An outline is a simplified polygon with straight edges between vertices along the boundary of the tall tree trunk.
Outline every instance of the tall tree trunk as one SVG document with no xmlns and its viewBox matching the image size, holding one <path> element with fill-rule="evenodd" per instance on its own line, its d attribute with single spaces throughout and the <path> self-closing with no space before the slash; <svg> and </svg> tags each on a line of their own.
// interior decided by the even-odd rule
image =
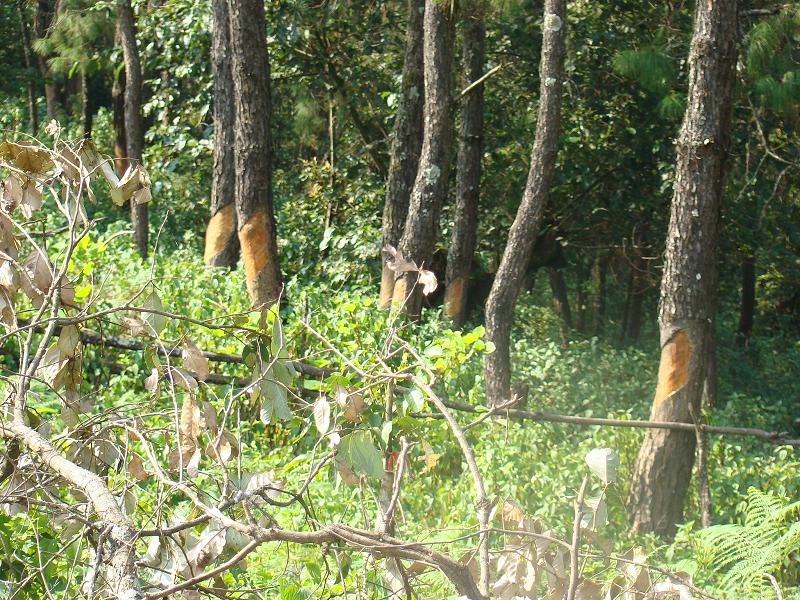
<svg viewBox="0 0 800 600">
<path fill-rule="evenodd" d="M 622 326 L 621 337 L 621 342 L 634 342 L 638 340 L 641 332 L 642 318 L 642 312 L 644 297 L 647 287 L 647 280 L 645 271 L 646 265 L 637 247 L 637 253 L 631 260 L 629 271 L 629 276 L 624 315 Z"/>
<path fill-rule="evenodd" d="M 400 241 L 407 216 L 410 196 L 417 172 L 423 137 L 423 112 L 424 90 L 423 63 L 423 40 L 424 0 L 408 0 L 408 21 L 406 33 L 404 63 L 400 97 L 395 119 L 382 229 L 382 247 L 388 244 L 396 247 Z M 385 309 L 391 304 L 396 274 L 382 260 L 382 267 L 379 305 Z"/>
<path fill-rule="evenodd" d="M 114 135 L 114 149 L 115 167 L 118 175 L 122 175 L 127 167 L 127 145 L 125 127 L 125 71 L 123 67 L 114 80 L 112 86 L 112 104 Z M 116 43 L 121 44 L 118 38 Z"/>
<path fill-rule="evenodd" d="M 228 0 L 232 57 L 232 74 L 235 102 L 235 128 L 236 208 L 238 224 L 238 234 L 249 294 L 255 305 L 270 305 L 278 300 L 282 290 L 282 281 L 278 255 L 276 229 L 272 197 L 272 169 L 270 71 L 263 0 Z"/>
<path fill-rule="evenodd" d="M 214 80 L 214 139 L 211 202 L 211 217 L 206 231 L 204 260 L 207 265 L 217 267 L 235 267 L 239 256 L 239 245 L 235 198 L 236 175 L 234 158 L 235 128 L 235 108 L 230 56 L 230 22 L 227 0 L 212 0 L 213 17 L 212 48 L 212 68 Z"/>
<path fill-rule="evenodd" d="M 57 87 L 53 79 L 53 75 L 47 62 L 48 56 L 38 55 L 39 69 L 44 82 L 44 85 L 48 122 L 57 118 L 57 106 L 59 102 L 59 95 Z M 56 8 L 54 0 L 37 0 L 34 18 L 34 33 L 38 39 L 43 39 L 47 37 L 48 31 L 55 17 Z"/>
<path fill-rule="evenodd" d="M 86 73 L 82 72 L 80 74 L 81 98 L 82 120 L 83 138 L 90 138 L 92 134 L 92 129 L 94 110 L 92 102 L 90 81 Z"/>
<path fill-rule="evenodd" d="M 728 151 L 736 48 L 737 0 L 699 0 L 696 5 L 693 36 L 689 58 L 689 82 L 687 106 L 678 141 L 674 189 L 661 290 L 659 317 L 661 353 L 657 387 L 651 413 L 651 420 L 688 422 L 700 415 L 701 400 L 708 375 L 708 354 L 713 334 L 716 288 L 716 262 L 721 197 L 723 193 L 726 156 Z M 626 502 L 634 531 L 672 535 L 681 517 L 694 459 L 695 437 L 693 433 L 668 430 L 648 430 L 636 461 Z"/>
<path fill-rule="evenodd" d="M 741 264 L 741 287 L 742 285 L 740 312 L 739 322 L 737 336 L 737 342 L 739 346 L 747 347 L 751 336 L 754 321 L 755 307 L 755 295 L 756 279 L 755 256 L 750 255 L 743 257 Z"/>
<path fill-rule="evenodd" d="M 575 296 L 576 312 L 577 316 L 576 321 L 576 330 L 582 334 L 586 334 L 587 330 L 587 320 L 588 310 L 586 292 L 587 283 L 589 276 L 589 269 L 584 263 L 579 262 L 576 269 L 576 292 Z"/>
<path fill-rule="evenodd" d="M 142 114 L 142 72 L 136 38 L 135 18 L 130 0 L 117 0 L 119 38 L 122 45 L 126 75 L 125 88 L 125 125 L 127 160 L 141 163 L 143 153 L 144 137 Z M 141 257 L 146 259 L 148 252 L 148 206 L 131 201 L 131 218 L 134 242 Z"/>
<path fill-rule="evenodd" d="M 602 334 L 605 322 L 606 310 L 606 283 L 608 258 L 605 256 L 599 256 L 594 261 L 592 268 L 592 277 L 595 290 L 595 294 L 593 302 L 593 313 L 592 334 L 598 336 Z"/>
<path fill-rule="evenodd" d="M 572 328 L 572 315 L 569 303 L 567 288 L 561 269 L 548 267 L 547 270 L 550 286 L 553 297 L 553 306 L 559 320 L 559 332 L 562 349 L 568 346 L 569 332 Z"/>
<path fill-rule="evenodd" d="M 454 37 L 455 3 L 432 0 L 426 0 L 423 31 L 424 41 L 424 125 L 423 140 L 418 169 L 410 199 L 408 214 L 398 249 L 404 258 L 414 261 L 419 266 L 430 264 L 434 251 L 440 213 L 447 190 L 453 132 L 452 111 L 452 70 Z M 413 318 L 417 318 L 421 308 L 421 291 L 416 285 L 417 274 L 411 271 L 397 278 L 393 293 L 393 302 L 402 308 L 403 312 Z"/>
<path fill-rule="evenodd" d="M 32 135 L 35 137 L 38 135 L 38 114 L 36 84 L 34 73 L 31 38 L 24 0 L 17 0 L 17 10 L 20 23 L 20 30 L 21 34 L 26 68 L 28 112 Z"/>
<path fill-rule="evenodd" d="M 456 178 L 456 202 L 452 238 L 448 254 L 444 303 L 446 313 L 456 327 L 462 327 L 466 316 L 468 286 L 476 242 L 477 215 L 480 189 L 483 131 L 484 85 L 480 84 L 471 90 L 464 100 L 461 117 Z M 482 9 L 478 7 L 476 14 L 465 16 L 464 21 L 462 66 L 465 86 L 475 82 L 483 75 L 484 68 L 486 31 Z"/>
<path fill-rule="evenodd" d="M 540 81 L 539 110 L 528 178 L 522 200 L 510 230 L 507 244 L 486 305 L 486 322 L 487 338 L 495 344 L 496 351 L 486 356 L 484 369 L 487 401 L 492 406 L 508 398 L 511 380 L 510 351 L 510 336 L 515 305 L 518 298 L 523 278 L 531 259 L 532 249 L 538 234 L 553 175 L 560 127 L 560 116 L 564 71 L 566 11 L 566 0 L 545 0 L 542 44 L 539 73 Z"/>
</svg>

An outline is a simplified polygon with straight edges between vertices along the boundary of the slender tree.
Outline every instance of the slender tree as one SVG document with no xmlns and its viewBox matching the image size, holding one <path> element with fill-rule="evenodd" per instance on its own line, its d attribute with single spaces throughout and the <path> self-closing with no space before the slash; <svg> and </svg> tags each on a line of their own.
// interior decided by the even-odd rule
<svg viewBox="0 0 800 600">
<path fill-rule="evenodd" d="M 737 0 L 701 0 L 696 3 L 693 35 L 689 57 L 689 83 L 687 105 L 678 141 L 675 178 L 662 281 L 659 315 L 661 354 L 657 386 L 651 414 L 652 420 L 689 422 L 698 419 L 704 388 L 708 383 L 709 354 L 713 347 L 713 326 L 716 290 L 716 263 L 720 207 L 729 137 L 736 56 Z M 695 433 L 654 429 L 648 430 L 636 461 L 626 502 L 634 531 L 671 535 L 681 518 L 694 458 Z"/>
<path fill-rule="evenodd" d="M 60 103 L 59 92 L 54 80 L 52 72 L 48 64 L 48 56 L 39 53 L 37 56 L 39 65 L 39 70 L 44 82 L 44 86 L 48 121 L 57 118 L 57 107 Z M 34 32 L 37 39 L 42 40 L 46 38 L 50 28 L 56 18 L 57 4 L 52 0 L 36 0 L 34 16 Z"/>
<path fill-rule="evenodd" d="M 452 236 L 448 254 L 446 277 L 445 311 L 456 327 L 462 326 L 466 316 L 468 286 L 476 242 L 477 215 L 480 192 L 481 166 L 483 142 L 484 87 L 482 83 L 470 89 L 464 100 L 461 116 L 456 177 L 456 201 Z M 482 6 L 477 6 L 472 13 L 464 16 L 462 66 L 463 77 L 466 87 L 477 81 L 483 76 L 485 57 L 485 42 L 486 32 Z"/>
<path fill-rule="evenodd" d="M 144 135 L 142 117 L 142 72 L 136 38 L 135 18 L 130 0 L 117 0 L 119 40 L 122 46 L 125 68 L 124 117 L 127 160 L 141 163 L 143 153 Z M 131 201 L 131 219 L 135 244 L 142 258 L 146 258 L 148 253 L 148 206 Z"/>
<path fill-rule="evenodd" d="M 112 84 L 112 108 L 114 135 L 114 151 L 115 165 L 118 175 L 122 176 L 127 166 L 127 162 L 125 158 L 127 153 L 127 145 L 125 129 L 125 71 L 123 66 L 116 75 Z M 117 42 L 119 45 L 119 33 L 117 30 Z"/>
<path fill-rule="evenodd" d="M 423 110 L 424 88 L 423 65 L 423 40 L 424 0 L 408 0 L 408 17 L 405 44 L 405 50 L 401 90 L 395 119 L 382 227 L 382 246 L 388 245 L 397 246 L 402 235 L 408 211 L 409 200 L 417 172 L 423 136 Z M 395 272 L 389 269 L 384 259 L 382 266 L 380 296 L 380 306 L 386 309 L 391 303 L 395 280 Z"/>
<path fill-rule="evenodd" d="M 256 305 L 272 304 L 279 299 L 282 287 L 272 196 L 272 176 L 270 69 L 266 37 L 265 11 L 262 0 L 228 0 L 235 107 L 235 158 L 236 180 L 235 189 L 239 239 L 249 294 Z"/>
<path fill-rule="evenodd" d="M 38 109 L 37 104 L 36 81 L 34 74 L 34 70 L 31 35 L 24 0 L 17 0 L 16 4 L 20 25 L 26 70 L 28 111 L 32 135 L 35 137 L 38 133 Z"/>
<path fill-rule="evenodd" d="M 510 230 L 508 240 L 486 306 L 486 322 L 487 338 L 495 344 L 496 350 L 485 358 L 485 375 L 487 402 L 492 406 L 508 398 L 511 380 L 510 353 L 510 336 L 514 310 L 539 230 L 545 205 L 548 197 L 554 169 L 560 125 L 566 34 L 566 0 L 544 0 L 543 36 L 539 69 L 540 83 L 539 109 L 528 177 L 522 200 Z"/>
<path fill-rule="evenodd" d="M 230 23 L 227 0 L 213 0 L 212 67 L 214 82 L 214 139 L 211 202 L 211 217 L 206 231 L 204 261 L 207 265 L 218 267 L 234 267 L 238 261 L 239 245 L 235 198 L 236 176 L 234 158 L 235 105 L 230 56 Z"/>
<path fill-rule="evenodd" d="M 741 259 L 741 293 L 740 312 L 737 336 L 737 341 L 738 345 L 746 347 L 749 343 L 754 321 L 755 311 L 756 285 L 756 266 L 755 255 L 748 254 Z"/>
<path fill-rule="evenodd" d="M 418 168 L 410 199 L 408 214 L 398 249 L 404 258 L 414 261 L 418 266 L 429 265 L 433 257 L 440 213 L 447 192 L 447 188 L 453 132 L 452 111 L 452 74 L 455 14 L 455 3 L 432 0 L 426 0 L 423 31 L 424 83 L 424 120 L 423 141 Z M 421 291 L 416 285 L 417 273 L 412 272 L 403 274 L 396 279 L 393 294 L 393 302 L 402 307 L 405 313 L 414 318 L 418 317 L 421 306 Z"/>
</svg>

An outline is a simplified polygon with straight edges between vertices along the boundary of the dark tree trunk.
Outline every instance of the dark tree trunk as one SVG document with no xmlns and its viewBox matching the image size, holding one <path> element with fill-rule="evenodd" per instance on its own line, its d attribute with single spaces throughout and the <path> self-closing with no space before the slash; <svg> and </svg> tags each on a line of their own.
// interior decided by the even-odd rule
<svg viewBox="0 0 800 600">
<path fill-rule="evenodd" d="M 124 102 L 125 125 L 127 160 L 139 164 L 142 159 L 144 140 L 142 116 L 142 73 L 136 37 L 135 19 L 130 0 L 117 0 L 119 36 L 122 45 L 126 76 Z M 141 204 L 131 201 L 131 218 L 134 242 L 141 257 L 146 259 L 148 252 L 148 204 Z"/>
<path fill-rule="evenodd" d="M 471 90 L 465 98 L 461 114 L 456 179 L 456 201 L 452 237 L 448 255 L 446 276 L 445 311 L 456 327 L 461 327 L 466 317 L 468 287 L 476 241 L 477 218 L 480 189 L 483 131 L 484 85 L 480 84 Z M 484 69 L 486 32 L 483 15 L 479 13 L 464 17 L 462 68 L 465 86 L 477 81 L 483 74 Z"/>
<path fill-rule="evenodd" d="M 53 75 L 47 62 L 49 57 L 38 54 L 39 70 L 44 81 L 44 85 L 48 122 L 57 118 L 57 107 L 59 103 L 59 94 L 58 89 L 53 79 Z M 53 0 L 37 0 L 34 18 L 34 33 L 38 39 L 43 39 L 48 36 L 48 31 L 54 19 L 56 7 Z"/>
<path fill-rule="evenodd" d="M 125 127 L 125 71 L 123 67 L 119 72 L 112 85 L 112 102 L 114 134 L 114 149 L 115 167 L 118 175 L 122 175 L 127 167 L 127 145 Z M 121 44 L 118 39 L 118 44 Z"/>
<path fill-rule="evenodd" d="M 539 110 L 528 178 L 522 200 L 510 230 L 507 244 L 486 305 L 486 322 L 487 338 L 495 344 L 496 350 L 485 357 L 485 374 L 487 402 L 491 405 L 499 404 L 509 397 L 511 378 L 510 353 L 510 336 L 514 310 L 526 270 L 531 259 L 531 252 L 538 234 L 553 175 L 560 127 L 560 117 L 564 70 L 566 11 L 566 0 L 545 0 L 542 44 L 539 73 L 540 83 Z"/>
<path fill-rule="evenodd" d="M 22 40 L 26 70 L 29 121 L 32 134 L 35 138 L 38 134 L 38 109 L 37 104 L 36 81 L 34 75 L 34 69 L 31 38 L 24 0 L 17 0 L 17 10 L 20 22 L 20 29 Z"/>
<path fill-rule="evenodd" d="M 588 311 L 586 290 L 589 273 L 587 266 L 580 262 L 576 270 L 576 295 L 575 299 L 577 319 L 576 320 L 576 330 L 582 334 L 587 334 L 587 317 Z"/>
<path fill-rule="evenodd" d="M 227 0 L 213 0 L 212 67 L 214 82 L 214 139 L 211 202 L 211 217 L 206 230 L 204 260 L 207 265 L 217 267 L 235 267 L 239 256 L 239 243 L 235 199 L 236 179 L 234 149 L 235 137 L 235 106 L 230 54 L 230 22 Z"/>
<path fill-rule="evenodd" d="M 596 258 L 592 266 L 592 277 L 595 290 L 595 294 L 593 302 L 593 318 L 592 331 L 593 335 L 598 336 L 602 334 L 604 328 L 606 312 L 606 289 L 607 267 L 608 259 L 604 255 Z"/>
<path fill-rule="evenodd" d="M 83 137 L 90 138 L 92 134 L 92 128 L 94 112 L 94 107 L 92 101 L 90 80 L 86 73 L 81 72 L 80 76 L 81 96 L 82 121 Z"/>
<path fill-rule="evenodd" d="M 754 321 L 755 307 L 755 296 L 756 278 L 755 257 L 751 255 L 743 257 L 741 264 L 741 283 L 742 289 L 741 296 L 740 315 L 737 336 L 737 342 L 739 346 L 748 347 L 751 335 Z"/>
<path fill-rule="evenodd" d="M 410 199 L 408 214 L 398 249 L 404 258 L 414 261 L 419 266 L 430 265 L 434 251 L 440 213 L 447 192 L 447 188 L 453 132 L 452 111 L 452 72 L 455 16 L 452 12 L 456 4 L 437 0 L 426 0 L 423 31 L 424 41 L 424 127 L 423 140 L 418 169 Z M 413 318 L 417 318 L 421 307 L 421 290 L 416 285 L 417 273 L 411 272 L 397 278 L 393 293 L 393 302 L 402 308 L 403 312 Z"/>
<path fill-rule="evenodd" d="M 662 280 L 659 316 L 661 355 L 656 392 L 651 413 L 651 420 L 689 422 L 700 415 L 701 402 L 708 377 L 708 353 L 712 346 L 716 290 L 716 262 L 721 198 L 723 190 L 726 157 L 728 150 L 735 62 L 737 53 L 736 38 L 737 11 L 735 0 L 699 0 L 696 5 L 693 35 L 689 57 L 689 81 L 687 107 L 678 140 L 674 189 Z M 676 523 L 682 519 L 684 501 L 690 480 L 695 448 L 695 434 L 669 430 L 648 430 L 636 461 L 626 502 L 634 531 L 673 535 Z"/>
<path fill-rule="evenodd" d="M 382 237 L 382 247 L 388 244 L 396 247 L 400 241 L 407 216 L 410 196 L 417 172 L 423 136 L 423 112 L 424 90 L 423 63 L 423 42 L 424 0 L 408 0 L 408 21 L 406 33 L 404 63 L 400 97 L 395 118 L 387 187 L 383 216 Z M 391 304 L 396 274 L 382 261 L 380 296 L 380 306 L 386 308 Z"/>
<path fill-rule="evenodd" d="M 249 294 L 255 305 L 271 305 L 279 299 L 282 289 L 282 281 L 277 246 L 276 226 L 272 198 L 271 100 L 270 95 L 270 68 L 266 37 L 265 11 L 262 0 L 228 0 L 235 106 L 235 135 L 236 209 L 239 230 L 238 234 Z"/>
<path fill-rule="evenodd" d="M 547 268 L 548 276 L 551 290 L 553 297 L 553 307 L 559 319 L 559 332 L 562 349 L 568 346 L 569 332 L 572 328 L 572 316 L 568 298 L 567 287 L 561 269 Z"/>
<path fill-rule="evenodd" d="M 639 338 L 641 333 L 643 301 L 647 288 L 646 265 L 637 248 L 637 254 L 631 259 L 624 315 L 622 326 L 621 337 L 621 342 L 636 342 Z"/>
</svg>

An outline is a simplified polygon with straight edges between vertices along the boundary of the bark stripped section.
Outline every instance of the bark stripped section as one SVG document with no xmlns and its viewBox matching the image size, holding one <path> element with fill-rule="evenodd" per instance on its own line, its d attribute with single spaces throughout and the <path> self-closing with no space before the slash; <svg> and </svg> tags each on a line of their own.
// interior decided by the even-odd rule
<svg viewBox="0 0 800 600">
<path fill-rule="evenodd" d="M 549 193 L 554 169 L 560 125 L 561 104 L 563 83 L 566 29 L 566 0 L 546 0 L 544 6 L 543 37 L 540 62 L 540 98 L 535 137 L 528 177 L 522 200 L 509 233 L 509 238 L 486 305 L 486 322 L 487 338 L 495 344 L 496 351 L 486 356 L 484 367 L 487 401 L 492 406 L 509 398 L 511 377 L 510 358 L 510 337 L 514 310 L 540 227 L 543 213 Z"/>
<path fill-rule="evenodd" d="M 483 149 L 483 129 L 484 85 L 480 84 L 470 91 L 464 100 L 459 131 L 459 145 L 456 178 L 456 202 L 452 238 L 448 254 L 444 303 L 446 313 L 456 327 L 462 327 L 466 316 L 468 286 L 476 242 L 477 216 L 480 192 L 481 164 Z M 477 13 L 466 17 L 464 22 L 462 68 L 465 86 L 477 81 L 483 75 L 485 56 L 485 40 L 486 34 L 484 18 L 480 6 Z"/>
<path fill-rule="evenodd" d="M 447 188 L 453 132 L 452 111 L 452 74 L 455 12 L 455 3 L 436 0 L 426 0 L 423 31 L 424 77 L 424 116 L 423 141 L 419 164 L 410 200 L 408 213 L 398 248 L 404 258 L 414 261 L 419 266 L 429 266 L 434 252 L 440 212 L 447 192 Z M 393 293 L 393 302 L 402 308 L 403 312 L 413 318 L 418 318 L 421 306 L 421 289 L 416 287 L 417 273 L 409 272 L 397 278 Z"/>
<path fill-rule="evenodd" d="M 276 230 L 272 199 L 272 157 L 270 127 L 271 113 L 269 57 L 266 42 L 264 5 L 261 0 L 228 1 L 232 57 L 232 73 L 235 101 L 235 136 L 236 210 L 239 229 L 238 234 L 250 297 L 255 305 L 271 304 L 277 301 L 281 293 L 282 283 L 278 257 Z"/>
<path fill-rule="evenodd" d="M 211 205 L 211 217 L 206 231 L 204 260 L 207 265 L 215 267 L 235 267 L 239 254 L 238 230 L 235 207 L 235 188 L 236 182 L 234 158 L 234 136 L 235 116 L 233 82 L 229 57 L 230 45 L 230 30 L 227 0 L 213 0 L 212 67 L 214 82 L 214 139 Z"/>
<path fill-rule="evenodd" d="M 702 0 L 697 3 L 689 61 L 690 69 L 687 107 L 678 142 L 676 171 L 661 293 L 659 319 L 662 354 L 651 420 L 689 422 L 699 416 L 704 387 L 709 377 L 710 354 L 713 350 L 713 325 L 716 291 L 716 262 L 720 208 L 729 138 L 736 55 L 736 0 Z M 648 430 L 636 461 L 626 503 L 634 531 L 671 535 L 682 518 L 683 505 L 690 480 L 696 440 L 693 433 L 669 430 Z"/>
<path fill-rule="evenodd" d="M 423 108 L 424 88 L 423 65 L 423 24 L 425 5 L 424 0 L 408 0 L 408 20 L 406 33 L 404 62 L 400 98 L 395 119 L 382 228 L 382 247 L 388 244 L 396 247 L 400 241 L 407 216 L 410 196 L 417 172 L 423 136 Z M 379 303 L 382 308 L 387 308 L 391 303 L 396 275 L 387 265 L 384 258 L 382 266 Z"/>
<path fill-rule="evenodd" d="M 139 53 L 136 41 L 135 19 L 130 0 L 117 0 L 119 38 L 122 46 L 125 67 L 124 116 L 127 157 L 129 161 L 141 162 L 143 152 L 144 136 L 142 117 L 142 74 Z M 148 253 L 148 204 L 141 204 L 131 201 L 131 219 L 135 246 L 142 258 L 146 258 Z"/>
</svg>

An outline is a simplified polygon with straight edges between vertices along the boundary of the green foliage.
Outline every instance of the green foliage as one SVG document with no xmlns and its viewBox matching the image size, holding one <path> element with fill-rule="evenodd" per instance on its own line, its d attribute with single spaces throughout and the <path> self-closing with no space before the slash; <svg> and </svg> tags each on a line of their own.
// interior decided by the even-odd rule
<svg viewBox="0 0 800 600">
<path fill-rule="evenodd" d="M 798 517 L 800 502 L 789 503 L 774 494 L 749 488 L 743 524 L 730 524 L 718 525 L 699 531 L 698 537 L 714 568 L 726 571 L 720 585 L 729 592 L 754 594 L 762 598 L 773 592 L 771 583 L 764 575 L 768 574 L 778 578 L 788 570 L 796 571 L 791 556 L 800 549 L 800 521 Z"/>
</svg>

